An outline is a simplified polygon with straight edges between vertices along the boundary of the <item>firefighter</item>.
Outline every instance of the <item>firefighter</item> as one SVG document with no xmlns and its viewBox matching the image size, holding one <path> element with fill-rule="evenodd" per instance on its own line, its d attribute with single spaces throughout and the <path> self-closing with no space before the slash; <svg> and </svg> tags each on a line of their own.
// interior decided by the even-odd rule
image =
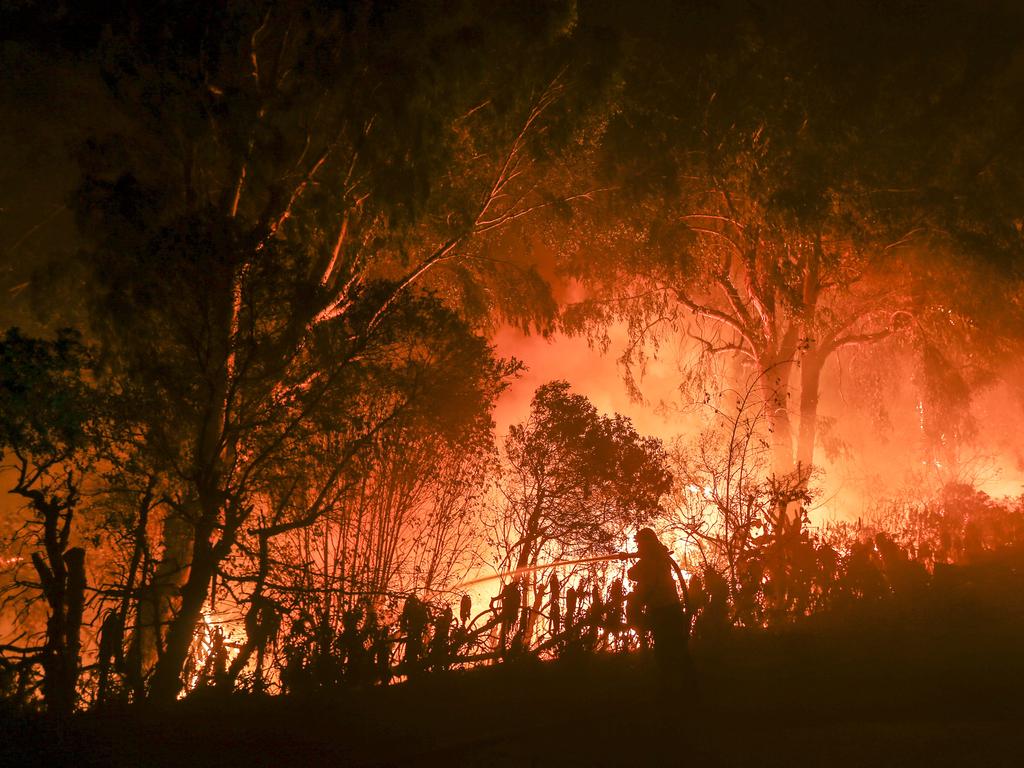
<svg viewBox="0 0 1024 768">
<path fill-rule="evenodd" d="M 674 574 L 682 581 L 682 574 L 669 552 L 650 528 L 643 528 L 636 535 L 638 561 L 628 570 L 627 575 L 635 586 L 630 598 L 630 615 L 634 622 L 640 622 L 635 628 L 641 633 L 649 632 L 653 641 L 656 664 L 665 682 L 671 686 L 679 685 L 690 672 L 687 623 L 675 584 Z"/>
</svg>

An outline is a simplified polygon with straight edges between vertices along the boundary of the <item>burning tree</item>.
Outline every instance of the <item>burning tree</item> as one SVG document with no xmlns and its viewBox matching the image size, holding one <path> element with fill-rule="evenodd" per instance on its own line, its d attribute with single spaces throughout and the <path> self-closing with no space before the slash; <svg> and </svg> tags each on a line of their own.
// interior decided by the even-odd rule
<svg viewBox="0 0 1024 768">
<path fill-rule="evenodd" d="M 675 482 L 671 496 L 669 526 L 684 536 L 699 555 L 702 565 L 725 575 L 732 595 L 737 593 L 744 568 L 756 549 L 758 537 L 770 528 L 782 529 L 785 525 L 785 502 L 781 505 L 766 492 L 765 479 L 770 471 L 770 447 L 764 439 L 765 404 L 756 397 L 759 389 L 755 381 L 744 390 L 731 390 L 725 393 L 723 408 L 708 404 L 713 412 L 710 425 L 693 438 L 678 438 L 670 453 Z"/>
<path fill-rule="evenodd" d="M 709 11 L 696 27 L 685 18 L 655 26 L 641 14 L 618 17 L 628 40 L 622 101 L 602 139 L 605 160 L 597 172 L 618 181 L 619 194 L 598 220 L 585 221 L 583 234 L 560 240 L 566 272 L 582 280 L 589 296 L 565 316 L 568 330 L 587 332 L 605 344 L 608 324 L 626 323 L 630 340 L 622 362 L 641 373 L 649 350 L 677 337 L 693 344 L 701 368 L 718 360 L 730 385 L 758 376 L 774 472 L 779 477 L 814 464 L 824 374 L 841 350 L 868 346 L 897 335 L 911 335 L 931 346 L 955 324 L 969 324 L 991 316 L 988 310 L 961 300 L 963 282 L 979 285 L 992 301 L 1007 302 L 1006 282 L 992 282 L 971 267 L 977 256 L 998 259 L 977 235 L 984 230 L 1005 249 L 1020 246 L 1005 212 L 988 218 L 966 200 L 982 200 L 1019 160 L 993 168 L 993 157 L 1004 157 L 1006 148 L 955 100 L 970 92 L 970 102 L 1005 126 L 1019 124 L 1000 96 L 1021 74 L 1012 62 L 1013 44 L 1003 39 L 974 70 L 951 64 L 929 69 L 907 37 L 923 44 L 924 34 L 992 21 L 913 14 L 914 28 L 898 25 L 879 34 L 874 17 L 852 12 L 840 31 L 827 11 L 802 13 L 799 29 L 773 16 L 742 19 Z M 851 27 L 874 39 L 886 55 L 865 57 L 851 47 Z M 720 389 L 697 378 L 695 398 Z M 939 113 L 957 118 L 936 132 L 933 119 Z M 984 137 L 983 146 L 962 142 L 967 133 Z M 906 151 L 920 141 L 928 151 Z M 949 47 L 968 45 L 958 37 Z"/>
<path fill-rule="evenodd" d="M 385 613 L 397 596 L 415 591 L 433 595 L 447 588 L 474 541 L 471 526 L 475 503 L 494 450 L 490 411 L 507 378 L 518 366 L 495 358 L 489 345 L 452 312 L 434 299 L 423 297 L 396 310 L 404 325 L 394 329 L 391 344 L 353 366 L 351 386 L 344 391 L 344 401 L 325 403 L 287 448 L 292 459 L 276 469 L 260 497 L 251 528 L 239 537 L 238 553 L 222 568 L 222 585 L 256 612 L 267 599 L 282 613 L 307 617 L 322 645 L 316 652 L 329 659 L 344 612 L 359 608 Z M 232 664 L 228 681 L 233 683 L 256 645 L 248 642 Z M 367 435 L 363 422 L 378 425 Z"/>
<path fill-rule="evenodd" d="M 481 286 L 506 289 L 516 300 L 486 304 L 526 324 L 541 321 L 553 308 L 542 281 L 530 269 L 487 257 L 484 242 L 540 209 L 586 199 L 590 190 L 546 173 L 547 161 L 574 147 L 574 118 L 586 112 L 573 80 L 601 69 L 601 59 L 578 56 L 592 41 L 572 24 L 568 9 L 555 5 L 510 30 L 467 6 L 454 15 L 412 5 L 398 11 L 373 4 L 314 10 L 256 2 L 185 10 L 173 3 L 114 21 L 104 49 L 107 78 L 122 109 L 119 136 L 98 136 L 80 154 L 86 175 L 73 203 L 88 243 L 76 263 L 91 292 L 91 324 L 104 343 L 108 364 L 140 384 L 146 428 L 138 456 L 166 503 L 159 560 L 149 586 L 157 613 L 138 630 L 150 634 L 151 696 L 162 701 L 178 695 L 183 665 L 217 573 L 253 520 L 258 498 L 294 454 L 295 440 L 328 402 L 350 416 L 343 455 L 368 447 L 389 418 L 385 411 L 352 412 L 362 404 L 352 378 L 360 363 L 388 347 L 402 303 L 430 283 L 453 305 Z M 330 473 L 309 498 L 331 497 L 336 491 Z"/>
<path fill-rule="evenodd" d="M 703 589 L 712 596 L 719 590 L 730 599 L 737 619 L 747 626 L 761 625 L 766 607 L 774 617 L 789 619 L 807 605 L 806 560 L 816 558 L 814 546 L 803 529 L 814 492 L 807 474 L 773 475 L 771 469 L 771 446 L 765 436 L 767 412 L 771 405 L 760 399 L 762 388 L 756 375 L 741 389 L 728 389 L 703 404 L 708 411 L 707 426 L 694 436 L 681 436 L 673 443 L 669 458 L 676 480 L 668 507 L 668 527 L 680 534 L 696 554 L 689 562 L 701 570 L 704 585 L 718 585 L 719 589 Z"/>
</svg>

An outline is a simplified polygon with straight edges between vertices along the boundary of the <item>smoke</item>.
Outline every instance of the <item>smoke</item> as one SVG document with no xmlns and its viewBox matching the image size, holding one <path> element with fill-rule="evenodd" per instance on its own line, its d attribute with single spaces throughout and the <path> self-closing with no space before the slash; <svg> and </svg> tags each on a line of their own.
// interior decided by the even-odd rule
<svg viewBox="0 0 1024 768">
<path fill-rule="evenodd" d="M 893 357 L 867 355 L 857 359 L 848 354 L 831 360 L 823 374 L 816 462 L 820 471 L 816 474 L 817 497 L 811 512 L 811 521 L 854 520 L 885 500 L 931 494 L 949 482 L 965 482 L 995 497 L 1016 496 L 1024 492 L 1024 452 L 1020 438 L 1024 428 L 1024 400 L 1020 394 L 1019 366 L 1009 364 L 991 384 L 976 391 L 968 404 L 972 432 L 957 437 L 938 435 L 951 446 L 945 464 L 923 436 L 920 389 L 907 360 L 893 368 Z M 660 438 L 667 444 L 677 439 L 694 439 L 706 423 L 680 386 L 691 349 L 684 345 L 649 362 L 639 383 L 643 400 L 634 399 L 626 386 L 619 358 L 628 343 L 624 326 L 610 328 L 611 346 L 603 353 L 584 338 L 557 333 L 549 337 L 525 334 L 510 326 L 501 327 L 492 338 L 499 354 L 519 358 L 527 368 L 501 397 L 494 415 L 500 440 L 511 426 L 527 419 L 531 397 L 538 386 L 554 379 L 568 380 L 575 391 L 588 397 L 601 413 L 628 415 L 640 433 Z"/>
<path fill-rule="evenodd" d="M 618 361 L 627 342 L 624 326 L 610 328 L 611 346 L 604 354 L 584 338 L 557 333 L 545 338 L 538 335 L 527 335 L 509 325 L 497 330 L 492 340 L 501 356 L 515 356 L 525 364 L 526 370 L 511 385 L 499 401 L 495 416 L 499 436 L 506 434 L 508 427 L 527 419 L 531 399 L 537 387 L 552 380 L 560 379 L 568 381 L 575 391 L 588 397 L 602 414 L 621 414 L 630 418 L 639 432 L 668 441 L 682 432 L 696 428 L 698 421 L 693 414 L 680 409 L 679 383 L 680 379 L 676 360 L 670 357 L 649 361 L 641 382 L 642 400 L 638 401 L 630 393 L 624 380 L 622 367 Z"/>
</svg>

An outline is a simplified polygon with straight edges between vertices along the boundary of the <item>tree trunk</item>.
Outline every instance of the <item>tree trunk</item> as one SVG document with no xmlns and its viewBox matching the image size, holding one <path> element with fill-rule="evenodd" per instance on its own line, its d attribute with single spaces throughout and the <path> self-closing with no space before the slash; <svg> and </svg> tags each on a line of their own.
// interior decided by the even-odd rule
<svg viewBox="0 0 1024 768">
<path fill-rule="evenodd" d="M 789 361 L 778 362 L 772 361 L 762 365 L 761 392 L 770 435 L 770 442 L 772 450 L 772 473 L 780 477 L 788 474 L 794 470 L 793 442 L 793 432 L 789 409 L 789 381 L 791 376 L 793 363 Z"/>
<path fill-rule="evenodd" d="M 67 585 L 65 597 L 66 615 L 64 626 L 63 650 L 64 658 L 63 666 L 65 677 L 63 683 L 67 699 L 73 704 L 76 699 L 76 690 L 80 669 L 81 638 L 80 636 L 84 610 L 86 582 L 85 567 L 85 549 L 77 548 L 68 549 L 63 558 L 67 572 Z"/>
<path fill-rule="evenodd" d="M 257 655 L 256 684 L 257 690 L 262 688 L 262 676 L 264 649 L 267 637 L 258 638 L 253 628 L 262 633 L 262 614 L 261 601 L 266 602 L 263 591 L 269 568 L 269 542 L 267 534 L 260 534 L 259 540 L 257 581 L 250 599 L 250 606 L 245 620 L 246 640 L 229 666 L 223 685 L 229 691 L 233 688 L 241 672 L 255 651 Z"/>
<path fill-rule="evenodd" d="M 521 621 L 523 644 L 523 649 L 528 649 L 531 645 L 535 630 L 537 620 L 547 589 L 546 582 L 538 582 L 535 573 L 531 575 L 529 590 L 524 589 Z"/>
<path fill-rule="evenodd" d="M 179 611 L 170 624 L 164 651 L 154 669 L 149 700 L 158 703 L 172 703 L 180 692 L 182 685 L 181 675 L 197 627 L 201 619 L 203 606 L 209 594 L 209 588 L 216 564 L 209 541 L 209 534 L 203 537 L 201 529 L 197 534 L 187 580 L 181 590 L 181 603 Z"/>
<path fill-rule="evenodd" d="M 152 667 L 162 655 L 165 629 L 173 620 L 175 602 L 187 576 L 193 547 L 194 529 L 180 514 L 172 512 L 164 519 L 162 535 L 163 551 L 144 599 L 140 600 L 138 623 L 136 634 L 138 642 L 138 662 L 144 672 Z"/>
<path fill-rule="evenodd" d="M 218 558 L 211 541 L 222 511 L 223 493 L 222 458 L 231 446 L 222 444 L 225 433 L 231 372 L 234 367 L 233 339 L 235 306 L 234 278 L 225 288 L 214 325 L 219 330 L 211 337 L 215 340 L 207 372 L 208 380 L 212 382 L 206 407 L 199 420 L 195 438 L 194 488 L 198 515 L 194 525 L 189 525 L 187 520 L 178 521 L 187 527 L 179 531 L 184 540 L 191 540 L 191 557 L 187 578 L 181 588 L 181 600 L 178 612 L 170 623 L 164 650 L 154 669 L 149 699 L 157 703 L 174 702 L 182 687 L 181 675 L 215 574 Z"/>
<path fill-rule="evenodd" d="M 48 564 L 39 553 L 32 554 L 32 560 L 41 581 L 50 612 L 47 622 L 46 641 L 42 656 L 44 700 L 50 712 L 62 716 L 70 714 L 75 707 L 77 682 L 79 674 L 80 632 L 84 608 L 85 576 L 84 566 L 85 552 L 82 548 L 73 548 L 61 554 L 50 553 Z"/>
<path fill-rule="evenodd" d="M 801 363 L 800 424 L 797 452 L 797 461 L 808 473 L 814 461 L 817 421 L 817 413 L 819 402 L 820 378 L 824 360 L 820 355 L 813 351 L 808 351 L 803 357 Z"/>
</svg>

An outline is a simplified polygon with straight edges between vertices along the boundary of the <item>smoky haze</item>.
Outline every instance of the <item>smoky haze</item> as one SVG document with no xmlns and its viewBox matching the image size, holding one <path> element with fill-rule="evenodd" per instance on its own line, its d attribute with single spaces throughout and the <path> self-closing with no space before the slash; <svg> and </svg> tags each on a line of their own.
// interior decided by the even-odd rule
<svg viewBox="0 0 1024 768">
<path fill-rule="evenodd" d="M 447 0 L 325 2 L 14 2 L 0 3 L 0 766 L 64 765 L 71 746 L 112 765 L 303 764 L 401 765 L 523 762 L 599 764 L 830 764 L 824 744 L 853 764 L 929 764 L 956 741 L 956 757 L 1019 722 L 1024 699 L 1024 258 L 1024 3 L 887 3 Z M 956 764 L 1004 764 L 981 753 Z"/>
<path fill-rule="evenodd" d="M 821 442 L 823 471 L 813 517 L 817 523 L 833 519 L 852 520 L 869 515 L 873 507 L 888 499 L 906 497 L 927 487 L 936 492 L 945 482 L 961 481 L 974 484 L 994 497 L 1017 496 L 1024 492 L 1024 458 L 1019 440 L 1024 421 L 1018 381 L 1019 367 L 1010 363 L 993 382 L 971 398 L 969 413 L 973 430 L 959 449 L 960 467 L 944 467 L 925 447 L 920 398 L 909 376 L 888 382 L 886 389 L 870 399 L 857 392 L 860 379 L 849 370 L 851 361 L 840 356 L 827 370 L 820 414 L 829 424 Z M 701 404 L 684 399 L 687 393 L 680 391 L 681 366 L 696 364 L 693 348 L 662 349 L 657 360 L 649 361 L 639 384 L 643 399 L 638 401 L 626 387 L 620 356 L 627 343 L 624 328 L 611 329 L 611 346 L 603 352 L 583 337 L 556 333 L 547 338 L 505 325 L 491 337 L 499 354 L 523 360 L 525 370 L 499 399 L 495 414 L 499 436 L 527 417 L 533 391 L 542 384 L 559 378 L 570 382 L 576 390 L 590 398 L 602 412 L 626 414 L 641 432 L 668 442 L 691 439 L 706 425 L 708 414 Z M 885 364 L 867 360 L 866 366 Z"/>
</svg>

